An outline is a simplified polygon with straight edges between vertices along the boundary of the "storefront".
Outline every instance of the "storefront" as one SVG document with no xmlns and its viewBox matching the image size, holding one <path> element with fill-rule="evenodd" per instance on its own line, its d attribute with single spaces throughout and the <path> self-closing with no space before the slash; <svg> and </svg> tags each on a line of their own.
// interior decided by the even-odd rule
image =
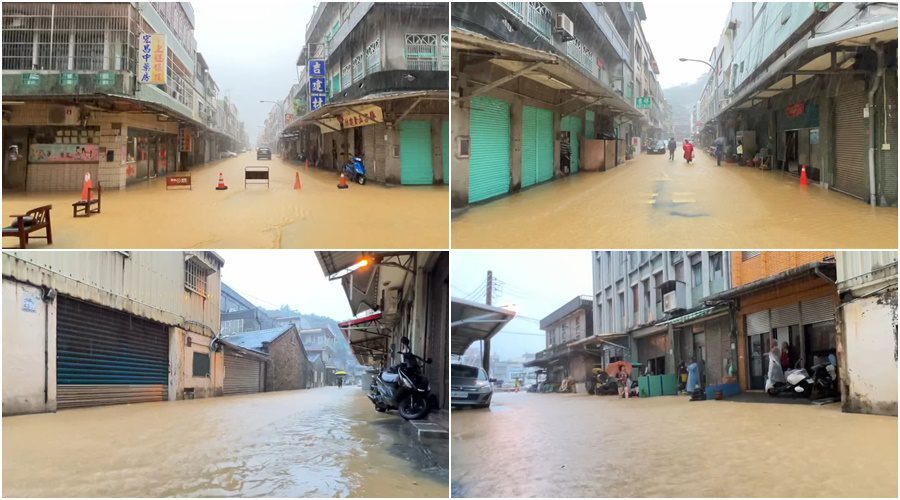
<svg viewBox="0 0 900 500">
<path fill-rule="evenodd" d="M 468 202 L 472 203 L 485 200 L 508 193 L 510 185 L 510 104 L 506 101 L 493 97 L 477 96 L 471 99 L 469 115 L 471 150 L 469 158 L 469 177 Z"/>
<path fill-rule="evenodd" d="M 731 313 L 728 307 L 716 306 L 704 308 L 667 322 L 672 329 L 674 363 L 676 367 L 682 364 L 686 366 L 693 362 L 698 362 L 701 386 L 712 385 L 734 381 L 737 369 L 737 349 L 733 338 Z"/>
<path fill-rule="evenodd" d="M 161 176 L 165 176 L 166 172 L 175 172 L 178 154 L 176 150 L 177 134 L 167 134 L 135 127 L 128 127 L 128 145 L 127 149 L 128 163 L 126 170 L 126 183 L 131 183 Z"/>
</svg>

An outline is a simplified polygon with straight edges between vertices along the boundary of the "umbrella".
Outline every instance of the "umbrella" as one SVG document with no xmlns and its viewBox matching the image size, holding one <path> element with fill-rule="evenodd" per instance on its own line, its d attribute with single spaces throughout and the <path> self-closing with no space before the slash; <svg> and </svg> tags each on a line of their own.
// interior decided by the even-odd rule
<svg viewBox="0 0 900 500">
<path fill-rule="evenodd" d="M 624 366 L 626 373 L 630 375 L 632 371 L 632 366 L 630 362 L 624 361 L 617 361 L 607 365 L 606 370 L 609 375 L 614 376 L 618 373 L 620 366 Z"/>
<path fill-rule="evenodd" d="M 340 376 L 345 375 L 347 375 L 347 372 L 343 371 L 336 371 L 335 374 L 336 375 Z"/>
</svg>

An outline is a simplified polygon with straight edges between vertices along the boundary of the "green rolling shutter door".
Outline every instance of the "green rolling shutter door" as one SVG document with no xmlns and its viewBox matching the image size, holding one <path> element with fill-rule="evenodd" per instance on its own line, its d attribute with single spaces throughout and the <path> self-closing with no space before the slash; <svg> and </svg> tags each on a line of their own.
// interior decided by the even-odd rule
<svg viewBox="0 0 900 500">
<path fill-rule="evenodd" d="M 593 111 L 589 110 L 585 112 L 585 119 L 584 136 L 587 138 L 595 139 L 595 115 Z"/>
<path fill-rule="evenodd" d="M 522 161 L 522 187 L 527 187 L 531 185 L 551 179 L 553 175 L 553 113 L 549 110 L 524 105 L 523 114 Z"/>
<path fill-rule="evenodd" d="M 469 202 L 476 202 L 507 193 L 509 189 L 510 167 L 510 106 L 507 102 L 490 97 L 478 96 L 472 99 L 470 113 L 470 138 L 471 146 L 469 166 Z"/>
<path fill-rule="evenodd" d="M 562 118 L 560 126 L 561 130 L 570 132 L 571 142 L 571 173 L 575 173 L 579 171 L 580 151 L 580 142 L 579 137 L 583 132 L 581 119 L 574 116 L 566 116 Z"/>
<path fill-rule="evenodd" d="M 401 184 L 432 184 L 434 176 L 432 166 L 431 121 L 405 120 L 400 123 L 400 151 L 401 173 Z"/>
<path fill-rule="evenodd" d="M 449 121 L 443 121 L 441 126 L 442 148 L 443 184 L 449 184 Z"/>
</svg>

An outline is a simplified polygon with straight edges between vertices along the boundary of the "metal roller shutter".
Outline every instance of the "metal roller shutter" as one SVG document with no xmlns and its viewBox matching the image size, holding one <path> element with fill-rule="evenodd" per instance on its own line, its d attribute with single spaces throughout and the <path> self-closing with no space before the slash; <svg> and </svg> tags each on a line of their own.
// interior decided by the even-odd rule
<svg viewBox="0 0 900 500">
<path fill-rule="evenodd" d="M 585 113 L 585 117 L 584 136 L 587 138 L 594 139 L 596 135 L 595 132 L 595 115 L 593 111 L 587 110 Z"/>
<path fill-rule="evenodd" d="M 411 120 L 404 120 L 399 123 L 400 143 L 401 184 L 423 185 L 433 183 L 431 125 L 431 121 Z"/>
<path fill-rule="evenodd" d="M 494 97 L 476 96 L 471 100 L 470 119 L 469 198 L 469 202 L 475 202 L 501 195 L 509 191 L 510 170 L 510 104 Z"/>
<path fill-rule="evenodd" d="M 583 122 L 579 117 L 573 116 L 566 116 L 561 119 L 560 128 L 561 130 L 570 132 L 571 144 L 571 173 L 575 173 L 579 170 L 580 154 L 580 136 L 583 132 Z"/>
<path fill-rule="evenodd" d="M 860 86 L 854 86 L 852 91 L 838 96 L 835 100 L 835 150 L 834 189 L 864 200 L 868 200 L 867 145 L 866 121 L 863 115 L 863 110 L 866 105 L 866 97 L 864 89 Z"/>
<path fill-rule="evenodd" d="M 746 332 L 748 336 L 769 333 L 771 329 L 770 323 L 769 310 L 765 310 L 750 314 L 746 316 L 746 321 L 747 325 Z"/>
<path fill-rule="evenodd" d="M 251 358 L 243 357 L 226 352 L 224 360 L 224 368 L 225 372 L 224 381 L 224 394 L 228 395 L 235 394 L 256 393 L 262 391 L 261 382 L 262 362 Z"/>
<path fill-rule="evenodd" d="M 829 321 L 833 321 L 835 314 L 835 306 L 831 296 L 817 298 L 801 302 L 801 317 L 803 325 Z"/>
<path fill-rule="evenodd" d="M 778 308 L 771 309 L 771 328 L 775 328 L 791 326 L 800 324 L 800 311 L 799 304 L 792 304 Z"/>
<path fill-rule="evenodd" d="M 449 184 L 449 121 L 443 121 L 441 125 L 442 149 L 442 158 L 443 184 Z"/>
<path fill-rule="evenodd" d="M 167 326 L 122 312 L 59 296 L 57 308 L 57 403 L 60 408 L 157 401 L 167 400 L 169 343 Z"/>
</svg>

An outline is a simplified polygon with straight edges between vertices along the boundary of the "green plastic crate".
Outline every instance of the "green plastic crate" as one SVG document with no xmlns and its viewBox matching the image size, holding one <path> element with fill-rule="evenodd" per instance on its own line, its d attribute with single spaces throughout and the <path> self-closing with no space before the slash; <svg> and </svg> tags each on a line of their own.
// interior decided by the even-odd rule
<svg viewBox="0 0 900 500">
<path fill-rule="evenodd" d="M 649 380 L 649 393 L 650 397 L 662 396 L 663 393 L 662 388 L 662 377 L 658 375 L 648 376 Z"/>
<path fill-rule="evenodd" d="M 650 397 L 649 381 L 649 377 L 645 376 L 640 376 L 638 379 L 639 397 Z"/>
<path fill-rule="evenodd" d="M 661 376 L 662 380 L 662 395 L 677 395 L 677 376 L 674 374 L 667 374 Z"/>
</svg>

